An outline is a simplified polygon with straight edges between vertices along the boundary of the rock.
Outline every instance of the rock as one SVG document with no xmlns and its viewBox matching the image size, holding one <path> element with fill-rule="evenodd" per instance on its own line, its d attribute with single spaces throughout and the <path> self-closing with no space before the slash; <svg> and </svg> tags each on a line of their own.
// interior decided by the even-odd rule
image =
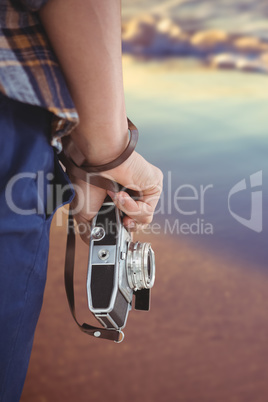
<svg viewBox="0 0 268 402">
<path fill-rule="evenodd" d="M 246 72 L 264 72 L 263 68 L 262 67 L 259 62 L 259 60 L 255 60 L 253 61 L 246 58 L 241 58 L 237 60 L 236 67 L 239 70 Z"/>
<path fill-rule="evenodd" d="M 155 38 L 156 32 L 156 22 L 154 17 L 150 15 L 144 15 L 137 18 L 132 19 L 125 27 L 122 35 L 123 41 L 130 43 L 136 46 L 147 47 L 151 45 Z"/>
<path fill-rule="evenodd" d="M 235 69 L 236 67 L 236 58 L 235 56 L 231 54 L 226 53 L 224 54 L 220 54 L 215 56 L 211 58 L 211 65 L 216 68 L 223 69 Z"/>
<path fill-rule="evenodd" d="M 268 51 L 268 44 L 262 42 L 259 38 L 251 37 L 242 37 L 240 38 L 235 40 L 233 44 L 236 50 L 247 53 L 252 53 L 254 54 L 259 53 L 264 51 Z"/>
<path fill-rule="evenodd" d="M 198 51 L 202 52 L 203 53 L 208 53 L 222 49 L 227 47 L 230 41 L 230 37 L 229 36 L 225 31 L 219 30 L 207 30 L 209 31 L 204 31 L 198 32 L 193 35 L 191 39 L 191 43 L 194 48 Z"/>
<path fill-rule="evenodd" d="M 165 19 L 161 19 L 157 24 L 157 31 L 161 33 L 165 34 L 168 36 L 170 36 L 173 31 L 174 33 L 175 34 L 180 34 L 181 32 L 181 30 L 179 26 L 175 24 L 172 20 L 168 18 L 163 18 Z"/>
<path fill-rule="evenodd" d="M 154 41 L 152 49 L 154 53 L 159 54 L 175 54 L 179 55 L 183 53 L 189 49 L 189 35 L 182 31 L 181 28 L 168 18 L 166 18 L 159 21 L 157 25 L 157 34 Z"/>
</svg>

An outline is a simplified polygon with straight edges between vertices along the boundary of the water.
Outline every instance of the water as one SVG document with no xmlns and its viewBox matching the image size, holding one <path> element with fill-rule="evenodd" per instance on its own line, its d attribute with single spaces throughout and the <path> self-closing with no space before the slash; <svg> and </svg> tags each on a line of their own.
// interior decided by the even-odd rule
<svg viewBox="0 0 268 402">
<path fill-rule="evenodd" d="M 126 57 L 124 61 L 124 69 L 127 107 L 129 116 L 137 125 L 141 133 L 138 149 L 147 159 L 161 168 L 165 174 L 165 185 L 163 197 L 155 220 L 161 223 L 161 232 L 191 241 L 201 247 L 206 247 L 212 251 L 227 255 L 232 259 L 243 259 L 250 262 L 253 267 L 266 267 L 268 254 L 267 245 L 268 217 L 266 212 L 268 203 L 268 163 L 267 156 L 268 142 L 267 129 L 268 125 L 267 104 L 268 98 L 266 77 L 257 75 L 202 69 L 191 60 L 183 62 L 174 60 L 151 61 L 145 62 Z M 250 220 L 252 202 L 249 176 L 257 172 L 262 176 L 262 185 L 252 189 L 262 191 L 263 212 L 256 203 L 256 216 L 253 220 L 256 227 L 258 219 L 262 221 L 263 227 L 248 228 L 237 221 L 231 214 L 228 207 L 228 194 L 232 187 L 242 179 L 246 179 L 247 189 L 233 195 L 230 201 L 231 211 L 245 219 Z M 193 197 L 187 200 L 174 200 L 175 193 L 179 186 L 183 186 L 177 195 Z M 202 225 L 209 225 L 214 234 L 202 234 Z M 185 223 L 188 231 L 184 229 L 178 233 L 178 227 L 170 228 L 177 220 L 179 228 Z M 209 186 L 202 196 L 202 187 Z M 168 219 L 170 226 L 165 226 Z"/>
</svg>

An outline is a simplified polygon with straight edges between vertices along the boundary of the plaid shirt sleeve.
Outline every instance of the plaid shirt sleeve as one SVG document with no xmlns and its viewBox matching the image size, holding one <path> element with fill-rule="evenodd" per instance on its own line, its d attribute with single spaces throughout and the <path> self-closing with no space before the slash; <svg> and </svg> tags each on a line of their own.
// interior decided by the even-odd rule
<svg viewBox="0 0 268 402">
<path fill-rule="evenodd" d="M 71 132 L 74 127 L 78 124 L 78 115 L 69 92 L 62 72 L 56 57 L 51 48 L 47 39 L 46 34 L 38 17 L 38 13 L 28 11 L 30 10 L 35 11 L 47 2 L 47 0 L 23 0 L 20 2 L 12 0 L 0 0 L 0 92 L 13 99 L 26 103 L 39 106 L 47 109 L 54 114 L 53 125 L 53 138 L 58 138 Z"/>
</svg>

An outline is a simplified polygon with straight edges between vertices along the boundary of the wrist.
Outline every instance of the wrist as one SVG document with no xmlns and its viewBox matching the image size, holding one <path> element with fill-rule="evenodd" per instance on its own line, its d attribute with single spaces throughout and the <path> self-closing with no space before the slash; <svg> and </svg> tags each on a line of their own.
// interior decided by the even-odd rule
<svg viewBox="0 0 268 402">
<path fill-rule="evenodd" d="M 72 134 L 71 137 L 73 141 L 73 149 L 69 156 L 79 165 L 83 164 L 100 165 L 108 163 L 117 158 L 124 151 L 127 146 L 129 139 L 127 120 L 125 120 L 124 124 L 118 125 L 117 127 L 110 125 L 92 125 L 86 129 L 80 125 Z"/>
<path fill-rule="evenodd" d="M 114 183 L 98 174 L 101 173 L 110 171 L 110 173 L 116 168 L 129 163 L 132 156 L 138 140 L 138 131 L 135 125 L 128 119 L 127 120 L 128 127 L 130 134 L 128 144 L 120 154 L 114 159 L 108 162 L 96 165 L 94 165 L 86 160 L 83 155 L 76 146 L 71 137 L 63 138 L 63 144 L 64 148 L 59 157 L 69 174 L 71 174 L 87 182 L 101 188 L 112 190 L 114 187 Z M 89 173 L 98 173 L 95 177 L 91 176 L 89 180 Z M 125 167 L 124 172 L 128 171 L 129 169 Z"/>
</svg>

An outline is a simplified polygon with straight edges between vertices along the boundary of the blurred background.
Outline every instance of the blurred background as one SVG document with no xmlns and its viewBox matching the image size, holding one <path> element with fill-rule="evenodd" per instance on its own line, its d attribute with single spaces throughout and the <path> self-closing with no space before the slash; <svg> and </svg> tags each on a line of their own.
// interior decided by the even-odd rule
<svg viewBox="0 0 268 402">
<path fill-rule="evenodd" d="M 151 242 L 156 253 L 157 277 L 152 294 L 152 304 L 150 313 L 132 311 L 129 316 L 123 344 L 118 345 L 89 337 L 77 329 L 69 311 L 63 283 L 63 273 L 66 233 L 66 216 L 59 210 L 53 222 L 47 285 L 43 308 L 36 333 L 33 352 L 22 398 L 23 402 L 93 401 L 226 402 L 266 402 L 268 398 L 268 250 L 267 243 L 268 221 L 268 161 L 267 114 L 268 91 L 268 4 L 266 0 L 123 0 L 123 61 L 127 114 L 140 130 L 138 150 L 150 161 L 162 169 L 165 176 L 164 189 L 153 224 L 147 234 L 139 234 L 139 240 Z M 95 323 L 88 310 L 86 297 L 87 247 L 79 241 L 75 277 L 77 311 L 80 321 Z"/>
</svg>

